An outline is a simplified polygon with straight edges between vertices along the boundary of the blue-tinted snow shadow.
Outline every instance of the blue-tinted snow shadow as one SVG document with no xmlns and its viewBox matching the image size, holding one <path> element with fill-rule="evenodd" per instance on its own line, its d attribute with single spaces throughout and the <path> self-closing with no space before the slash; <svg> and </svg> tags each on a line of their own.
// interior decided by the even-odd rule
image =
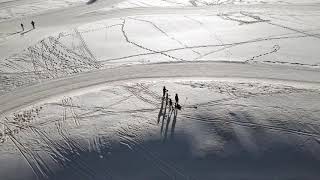
<svg viewBox="0 0 320 180">
<path fill-rule="evenodd" d="M 224 145 L 228 148 L 233 148 L 233 153 L 223 156 L 219 153 L 209 153 L 203 156 L 199 157 L 194 156 L 191 143 L 186 135 L 179 134 L 173 139 L 169 140 L 164 143 L 161 141 L 147 141 L 137 145 L 129 144 L 114 144 L 108 147 L 106 146 L 101 148 L 100 152 L 90 151 L 81 151 L 79 154 L 70 152 L 63 155 L 72 161 L 67 162 L 63 168 L 51 175 L 49 179 L 64 179 L 68 180 L 75 179 L 125 179 L 136 180 L 151 179 L 155 180 L 178 179 L 199 179 L 203 180 L 222 179 L 236 180 L 241 179 L 268 179 L 272 178 L 285 179 L 317 179 L 320 175 L 319 169 L 320 165 L 320 161 L 315 159 L 309 154 L 300 150 L 293 145 L 280 143 L 276 143 L 261 155 L 257 156 L 247 151 L 241 147 L 238 142 L 231 138 L 230 143 Z"/>
<path fill-rule="evenodd" d="M 93 143 L 95 148 L 77 148 L 75 145 L 72 151 L 68 146 L 63 151 L 59 151 L 58 157 L 64 157 L 63 163 L 60 162 L 60 167 L 50 172 L 46 172 L 48 180 L 93 180 L 116 179 L 139 180 L 193 179 L 206 180 L 218 179 L 237 180 L 241 179 L 252 180 L 260 180 L 279 179 L 283 180 L 306 179 L 315 180 L 320 177 L 320 160 L 315 158 L 314 154 L 303 148 L 304 144 L 299 144 L 294 142 L 303 142 L 314 143 L 314 147 L 320 147 L 313 137 L 289 134 L 275 130 L 268 130 L 263 128 L 241 127 L 247 133 L 252 137 L 259 147 L 258 154 L 248 149 L 239 138 L 239 130 L 237 126 L 232 128 L 232 125 L 218 120 L 214 114 L 200 115 L 194 115 L 195 119 L 210 120 L 211 122 L 207 124 L 203 124 L 203 131 L 206 128 L 215 132 L 215 136 L 222 138 L 224 143 L 222 150 L 213 151 L 207 151 L 199 156 L 192 137 L 188 133 L 176 132 L 174 138 L 168 138 L 164 143 L 163 139 L 154 140 L 136 141 L 130 137 L 125 137 L 121 143 L 117 142 L 110 142 L 102 137 Z M 238 116 L 237 113 L 231 113 L 232 117 L 239 122 L 249 122 L 253 123 L 257 120 L 248 115 L 244 115 Z M 315 148 L 313 152 L 319 153 L 319 148 Z M 175 126 L 179 128 L 179 121 L 177 121 Z M 299 141 L 295 141 L 298 137 Z"/>
</svg>

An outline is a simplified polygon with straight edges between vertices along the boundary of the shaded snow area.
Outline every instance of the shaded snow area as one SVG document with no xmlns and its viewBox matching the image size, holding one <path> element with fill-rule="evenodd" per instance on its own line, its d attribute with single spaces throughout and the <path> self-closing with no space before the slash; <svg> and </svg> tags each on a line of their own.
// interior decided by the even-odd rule
<svg viewBox="0 0 320 180">
<path fill-rule="evenodd" d="M 243 80 L 222 79 L 210 80 L 190 79 L 158 79 L 123 81 L 101 85 L 28 107 L 8 115 L 2 119 L 0 153 L 0 162 L 0 173 L 2 179 L 114 179 L 199 179 L 203 180 L 222 179 L 318 179 L 320 162 L 320 106 L 320 89 L 308 89 L 283 83 Z M 175 93 L 178 93 L 181 110 L 175 109 L 167 103 L 162 91 L 164 84 L 168 90 L 168 98 L 174 99 Z M 18 168 L 20 173 L 14 173 Z"/>
</svg>

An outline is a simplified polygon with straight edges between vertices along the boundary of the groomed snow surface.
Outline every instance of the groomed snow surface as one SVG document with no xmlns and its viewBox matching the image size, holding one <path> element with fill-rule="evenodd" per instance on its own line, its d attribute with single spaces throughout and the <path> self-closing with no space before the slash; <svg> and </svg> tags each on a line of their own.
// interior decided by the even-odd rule
<svg viewBox="0 0 320 180">
<path fill-rule="evenodd" d="M 99 180 L 106 179 L 119 180 L 268 180 L 272 179 L 291 180 L 320 180 L 320 53 L 319 49 L 320 29 L 320 2 L 316 0 L 297 1 L 209 0 L 90 0 L 52 0 L 48 1 L 0 0 L 0 179 L 7 180 Z M 169 105 L 169 98 L 174 102 L 176 92 L 179 96 L 180 110 Z M 163 94 L 164 85 L 168 90 L 168 100 Z M 36 28 L 32 30 L 30 23 L 33 19 L 36 23 Z M 21 31 L 20 23 L 25 23 L 25 31 Z"/>
</svg>

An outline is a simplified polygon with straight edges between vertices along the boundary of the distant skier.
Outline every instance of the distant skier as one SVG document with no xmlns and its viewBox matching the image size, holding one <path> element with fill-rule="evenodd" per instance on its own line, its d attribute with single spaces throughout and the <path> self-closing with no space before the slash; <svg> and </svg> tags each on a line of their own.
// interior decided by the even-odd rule
<svg viewBox="0 0 320 180">
<path fill-rule="evenodd" d="M 34 30 L 35 28 L 35 23 L 32 19 L 31 24 Z"/>
<path fill-rule="evenodd" d="M 176 100 L 175 105 L 175 109 L 180 110 L 181 110 L 182 107 L 181 106 L 179 103 L 179 98 L 177 93 L 175 96 L 175 102 Z"/>
<path fill-rule="evenodd" d="M 165 86 L 163 86 L 163 96 L 164 98 L 167 91 Z"/>
<path fill-rule="evenodd" d="M 176 92 L 175 99 L 176 104 L 180 103 L 179 102 L 179 98 L 177 93 Z"/>
<path fill-rule="evenodd" d="M 24 30 L 24 26 L 21 22 L 21 26 L 23 32 Z"/>
</svg>

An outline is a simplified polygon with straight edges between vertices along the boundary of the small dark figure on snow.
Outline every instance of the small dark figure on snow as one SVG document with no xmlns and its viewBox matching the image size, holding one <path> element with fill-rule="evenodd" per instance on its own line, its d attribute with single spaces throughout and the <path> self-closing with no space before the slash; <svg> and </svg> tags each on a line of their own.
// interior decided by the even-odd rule
<svg viewBox="0 0 320 180">
<path fill-rule="evenodd" d="M 24 26 L 21 22 L 21 26 L 23 32 L 24 30 Z"/>
<path fill-rule="evenodd" d="M 179 102 L 179 98 L 177 93 L 176 92 L 175 99 L 177 105 Z"/>
<path fill-rule="evenodd" d="M 35 29 L 35 22 L 33 21 L 31 21 L 31 26 L 32 24 L 33 29 Z"/>
<path fill-rule="evenodd" d="M 169 107 L 172 107 L 173 103 L 171 97 L 169 100 Z"/>
<path fill-rule="evenodd" d="M 175 108 L 179 110 L 181 110 L 182 107 L 181 106 L 179 103 L 179 98 L 177 93 L 175 96 L 175 102 L 176 100 L 175 104 Z"/>
<path fill-rule="evenodd" d="M 165 85 L 163 88 L 163 97 L 165 97 L 165 93 L 167 92 Z"/>
</svg>

